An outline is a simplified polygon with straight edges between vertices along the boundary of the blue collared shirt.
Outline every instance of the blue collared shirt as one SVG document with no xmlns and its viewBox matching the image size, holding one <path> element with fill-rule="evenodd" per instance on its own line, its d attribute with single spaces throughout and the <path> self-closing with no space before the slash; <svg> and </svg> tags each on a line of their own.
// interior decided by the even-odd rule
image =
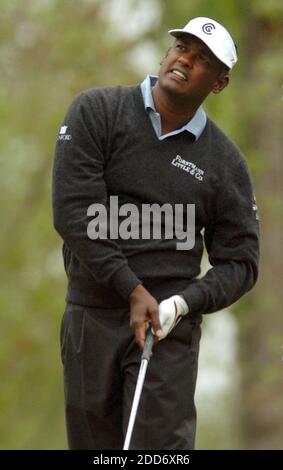
<svg viewBox="0 0 283 470">
<path fill-rule="evenodd" d="M 157 79 L 157 76 L 148 75 L 141 84 L 141 89 L 145 108 L 148 113 L 152 123 L 154 129 L 159 140 L 163 140 L 171 136 L 178 134 L 182 132 L 187 131 L 194 135 L 196 140 L 199 138 L 204 129 L 206 125 L 207 120 L 207 116 L 202 107 L 199 107 L 191 120 L 186 124 L 182 127 L 167 134 L 161 135 L 161 121 L 160 114 L 156 110 L 152 95 L 151 87 L 153 86 Z"/>
</svg>

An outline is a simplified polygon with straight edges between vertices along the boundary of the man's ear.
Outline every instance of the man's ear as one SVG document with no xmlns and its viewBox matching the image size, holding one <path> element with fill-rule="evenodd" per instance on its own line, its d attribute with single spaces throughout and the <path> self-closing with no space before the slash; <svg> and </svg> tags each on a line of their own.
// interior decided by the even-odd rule
<svg viewBox="0 0 283 470">
<path fill-rule="evenodd" d="M 219 94 L 222 90 L 228 86 L 229 82 L 229 75 L 225 75 L 223 76 L 218 78 L 214 85 L 212 89 L 212 92 L 215 94 Z"/>
</svg>

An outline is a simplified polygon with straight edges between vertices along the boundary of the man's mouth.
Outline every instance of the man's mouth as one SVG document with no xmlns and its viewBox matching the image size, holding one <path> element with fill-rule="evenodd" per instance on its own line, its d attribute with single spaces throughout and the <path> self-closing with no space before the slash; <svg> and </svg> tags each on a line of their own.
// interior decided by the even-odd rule
<svg viewBox="0 0 283 470">
<path fill-rule="evenodd" d="M 178 77 L 185 81 L 189 80 L 188 79 L 187 75 L 183 72 L 177 69 L 174 68 L 169 71 Z"/>
</svg>

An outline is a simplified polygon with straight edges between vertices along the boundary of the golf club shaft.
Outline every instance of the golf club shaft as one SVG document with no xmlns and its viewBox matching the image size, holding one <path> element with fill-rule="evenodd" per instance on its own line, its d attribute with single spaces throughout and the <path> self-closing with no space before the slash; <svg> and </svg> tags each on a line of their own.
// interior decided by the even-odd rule
<svg viewBox="0 0 283 470">
<path fill-rule="evenodd" d="M 150 326 L 147 333 L 147 334 L 142 356 L 135 392 L 130 416 L 127 431 L 123 448 L 123 450 L 128 450 L 130 445 L 131 438 L 134 426 L 136 416 L 142 390 L 144 382 L 145 376 L 153 345 L 154 338 Z"/>
</svg>

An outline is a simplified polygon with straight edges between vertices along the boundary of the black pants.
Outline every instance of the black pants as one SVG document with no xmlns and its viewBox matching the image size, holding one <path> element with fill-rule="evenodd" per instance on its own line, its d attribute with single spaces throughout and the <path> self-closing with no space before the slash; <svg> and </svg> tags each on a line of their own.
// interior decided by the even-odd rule
<svg viewBox="0 0 283 470">
<path fill-rule="evenodd" d="M 141 358 L 141 351 L 135 343 L 133 333 L 129 326 L 129 311 L 125 309 L 111 309 L 91 308 L 69 303 L 66 307 L 61 326 L 61 352 L 64 369 L 64 377 L 67 435 L 70 449 L 88 449 L 92 450 L 115 449 L 122 449 L 135 389 Z M 149 363 L 131 442 L 131 449 L 194 449 L 196 417 L 194 398 L 197 371 L 199 341 L 201 333 L 199 322 L 195 323 L 186 315 L 167 337 L 154 346 L 153 355 Z"/>
</svg>

